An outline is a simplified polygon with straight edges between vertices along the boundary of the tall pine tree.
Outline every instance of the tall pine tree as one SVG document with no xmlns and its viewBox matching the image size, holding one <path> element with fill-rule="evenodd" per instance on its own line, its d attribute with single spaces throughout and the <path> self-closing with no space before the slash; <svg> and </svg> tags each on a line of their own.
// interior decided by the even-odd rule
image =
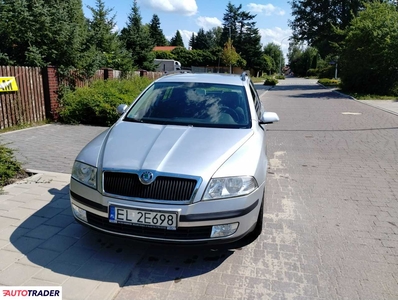
<svg viewBox="0 0 398 300">
<path fill-rule="evenodd" d="M 175 36 L 171 38 L 170 43 L 171 46 L 175 46 L 184 47 L 184 43 L 180 32 L 181 31 L 177 30 Z"/>
<path fill-rule="evenodd" d="M 155 14 L 154 14 L 149 24 L 149 30 L 151 38 L 154 40 L 155 46 L 165 46 L 169 43 L 168 42 L 166 38 L 163 33 L 162 29 L 160 27 L 160 21 L 159 17 Z"/>
<path fill-rule="evenodd" d="M 154 45 L 154 41 L 150 38 L 149 31 L 142 24 L 142 18 L 140 14 L 139 7 L 136 0 L 134 0 L 131 12 L 128 17 L 128 21 L 125 28 L 122 29 L 121 34 L 121 38 L 124 42 L 127 50 L 130 51 L 133 61 L 133 66 L 137 68 L 142 68 L 148 70 L 153 70 L 155 66 L 153 62 L 155 57 L 154 53 L 152 52 Z"/>
</svg>

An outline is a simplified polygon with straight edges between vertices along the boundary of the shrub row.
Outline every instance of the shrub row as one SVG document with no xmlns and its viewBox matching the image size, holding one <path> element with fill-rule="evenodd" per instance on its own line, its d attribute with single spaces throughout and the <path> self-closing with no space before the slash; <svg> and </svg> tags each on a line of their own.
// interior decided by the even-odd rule
<svg viewBox="0 0 398 300">
<path fill-rule="evenodd" d="M 338 86 L 340 84 L 340 80 L 336 79 L 335 79 L 321 78 L 323 79 L 319 79 L 318 82 L 319 83 L 326 86 Z"/>
<path fill-rule="evenodd" d="M 119 116 L 116 111 L 117 106 L 121 104 L 131 104 L 138 95 L 150 84 L 151 80 L 145 77 L 139 77 L 137 76 L 130 79 L 126 79 L 118 80 L 118 79 L 102 81 L 104 80 L 95 81 L 87 87 L 78 88 L 73 91 L 66 88 L 60 96 L 60 121 L 69 124 L 86 124 L 98 126 L 110 126 L 117 120 Z"/>
</svg>

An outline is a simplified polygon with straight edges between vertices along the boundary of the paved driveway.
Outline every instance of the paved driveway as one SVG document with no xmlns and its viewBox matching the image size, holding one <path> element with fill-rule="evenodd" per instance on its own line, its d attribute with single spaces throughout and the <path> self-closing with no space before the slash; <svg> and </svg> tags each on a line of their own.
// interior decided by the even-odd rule
<svg viewBox="0 0 398 300">
<path fill-rule="evenodd" d="M 63 285 L 63 299 L 349 299 L 398 299 L 398 116 L 349 99 L 316 85 L 314 80 L 289 79 L 267 92 L 262 85 L 257 87 L 267 110 L 277 112 L 281 119 L 280 123 L 268 126 L 268 152 L 270 163 L 268 173 L 263 233 L 254 243 L 242 249 L 214 252 L 207 249 L 164 247 L 139 243 L 92 232 L 75 223 L 71 215 L 68 200 L 68 176 L 57 173 L 41 173 L 23 182 L 6 188 L 6 195 L 0 195 L 0 285 Z M 42 127 L 0 136 L 0 140 L 13 142 L 12 147 L 19 149 L 18 156 L 25 159 L 25 166 L 35 169 L 68 172 L 75 156 L 83 144 L 105 129 L 96 127 L 49 125 Z"/>
</svg>

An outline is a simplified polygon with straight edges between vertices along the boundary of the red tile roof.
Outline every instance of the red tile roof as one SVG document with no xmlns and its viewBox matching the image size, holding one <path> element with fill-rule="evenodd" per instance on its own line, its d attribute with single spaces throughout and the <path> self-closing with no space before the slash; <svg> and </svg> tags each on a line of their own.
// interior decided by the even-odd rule
<svg viewBox="0 0 398 300">
<path fill-rule="evenodd" d="M 175 46 L 155 46 L 153 50 L 154 51 L 171 51 L 175 49 L 177 47 Z"/>
</svg>

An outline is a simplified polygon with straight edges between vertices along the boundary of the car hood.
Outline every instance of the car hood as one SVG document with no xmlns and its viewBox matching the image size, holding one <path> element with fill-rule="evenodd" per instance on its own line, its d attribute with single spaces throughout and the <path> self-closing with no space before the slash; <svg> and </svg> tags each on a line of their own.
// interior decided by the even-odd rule
<svg viewBox="0 0 398 300">
<path fill-rule="evenodd" d="M 127 122 L 122 121 L 109 130 L 106 139 L 104 134 L 101 150 L 102 155 L 98 156 L 97 165 L 105 170 L 113 169 L 120 170 L 154 170 L 161 172 L 179 174 L 187 174 L 195 176 L 212 176 L 223 163 L 252 136 L 252 129 L 226 129 L 185 126 L 148 124 Z M 98 149 L 97 147 L 86 147 L 88 151 Z M 94 144 L 98 145 L 98 141 L 93 140 Z M 82 153 L 82 157 L 89 155 Z"/>
</svg>

